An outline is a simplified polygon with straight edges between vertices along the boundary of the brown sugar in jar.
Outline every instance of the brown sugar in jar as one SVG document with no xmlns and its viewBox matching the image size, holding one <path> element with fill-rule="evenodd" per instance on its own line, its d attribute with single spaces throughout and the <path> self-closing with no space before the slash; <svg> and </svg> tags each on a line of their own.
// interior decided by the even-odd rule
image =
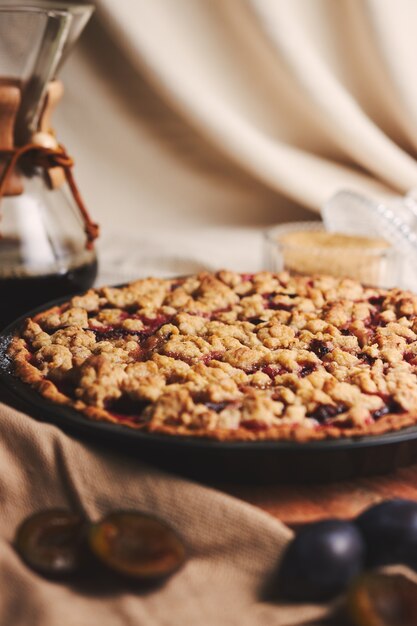
<svg viewBox="0 0 417 626">
<path fill-rule="evenodd" d="M 324 274 L 340 277 L 348 277 L 370 285 L 382 287 L 394 286 L 398 281 L 400 269 L 400 261 L 399 256 L 390 243 L 381 238 L 336 233 L 325 231 L 320 222 L 302 222 L 291 224 L 283 224 L 267 231 L 265 245 L 265 267 L 273 271 L 280 271 L 284 269 L 297 274 Z"/>
</svg>

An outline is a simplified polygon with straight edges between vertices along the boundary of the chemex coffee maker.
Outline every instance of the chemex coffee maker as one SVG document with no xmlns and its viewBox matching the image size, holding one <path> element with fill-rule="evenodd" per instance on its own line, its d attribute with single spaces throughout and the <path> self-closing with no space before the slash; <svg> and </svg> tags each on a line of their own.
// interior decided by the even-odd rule
<svg viewBox="0 0 417 626">
<path fill-rule="evenodd" d="M 90 17 L 94 7 L 85 4 L 36 2 L 34 6 L 0 6 L 0 328 L 29 310 L 50 300 L 86 289 L 93 284 L 97 271 L 94 241 L 98 234 L 98 226 L 91 220 L 73 176 L 73 161 L 51 128 L 51 114 L 64 94 L 62 84 L 56 79 L 57 73 Z"/>
</svg>

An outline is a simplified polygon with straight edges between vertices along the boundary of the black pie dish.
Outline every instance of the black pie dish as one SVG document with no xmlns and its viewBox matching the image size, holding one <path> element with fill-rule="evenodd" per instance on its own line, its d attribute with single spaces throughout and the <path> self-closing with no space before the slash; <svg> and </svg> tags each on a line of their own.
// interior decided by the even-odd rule
<svg viewBox="0 0 417 626">
<path fill-rule="evenodd" d="M 5 328 L 0 334 L 0 383 L 23 410 L 37 419 L 54 424 L 66 432 L 94 444 L 98 442 L 120 451 L 127 452 L 142 460 L 197 480 L 212 483 L 216 482 L 253 484 L 333 482 L 363 476 L 387 473 L 417 461 L 417 425 L 381 435 L 299 443 L 283 441 L 235 442 L 223 442 L 187 437 L 148 433 L 121 425 L 89 420 L 73 408 L 55 404 L 45 399 L 28 385 L 13 375 L 11 362 L 7 355 L 7 350 L 13 336 L 27 317 L 67 301 L 67 297 L 48 303 L 29 312 Z"/>
</svg>

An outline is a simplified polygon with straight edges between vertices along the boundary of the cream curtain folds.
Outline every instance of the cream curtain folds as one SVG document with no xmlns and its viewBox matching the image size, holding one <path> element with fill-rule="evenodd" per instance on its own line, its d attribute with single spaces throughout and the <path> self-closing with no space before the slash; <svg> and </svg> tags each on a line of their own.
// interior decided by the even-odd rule
<svg viewBox="0 0 417 626">
<path fill-rule="evenodd" d="M 414 34 L 417 23 L 417 3 L 412 0 L 153 0 L 98 0 L 99 15 L 133 66 L 149 80 L 159 97 L 199 134 L 200 142 L 218 151 L 222 158 L 231 162 L 250 177 L 276 193 L 314 210 L 337 189 L 349 187 L 371 193 L 404 192 L 417 184 L 417 164 L 415 158 L 417 143 L 417 39 Z"/>
</svg>

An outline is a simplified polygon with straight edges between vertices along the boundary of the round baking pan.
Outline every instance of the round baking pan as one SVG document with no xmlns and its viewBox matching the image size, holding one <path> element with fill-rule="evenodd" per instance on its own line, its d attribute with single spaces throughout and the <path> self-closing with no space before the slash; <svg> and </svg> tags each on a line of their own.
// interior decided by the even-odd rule
<svg viewBox="0 0 417 626">
<path fill-rule="evenodd" d="M 49 402 L 13 375 L 11 363 L 7 355 L 7 349 L 12 337 L 27 315 L 32 316 L 41 311 L 66 301 L 65 297 L 42 306 L 15 321 L 0 333 L 0 381 L 19 402 L 29 414 L 38 419 L 55 424 L 63 430 L 95 444 L 99 441 L 113 449 L 118 449 L 136 456 L 140 459 L 198 480 L 213 482 L 266 483 L 296 483 L 327 482 L 380 473 L 387 473 L 417 460 L 417 426 L 377 436 L 300 443 L 296 442 L 265 441 L 255 442 L 222 442 L 205 439 L 148 433 L 120 425 L 89 420 L 74 409 Z"/>
</svg>

